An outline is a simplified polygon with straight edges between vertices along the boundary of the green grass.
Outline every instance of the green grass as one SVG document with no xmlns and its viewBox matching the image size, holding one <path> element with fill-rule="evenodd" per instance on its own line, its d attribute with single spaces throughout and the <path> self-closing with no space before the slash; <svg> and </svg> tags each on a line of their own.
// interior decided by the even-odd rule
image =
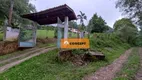
<svg viewBox="0 0 142 80">
<path fill-rule="evenodd" d="M 4 40 L 3 39 L 3 35 L 4 34 L 0 33 L 0 41 Z"/>
<path fill-rule="evenodd" d="M 117 73 L 117 76 L 113 79 L 116 80 L 135 80 L 133 79 L 139 67 L 140 63 L 140 58 L 138 54 L 138 48 L 134 48 L 131 54 L 128 58 L 128 60 L 124 65 L 121 71 Z"/>
<path fill-rule="evenodd" d="M 102 52 L 105 54 L 107 60 L 105 61 L 98 61 L 92 62 L 85 66 L 79 66 L 81 67 L 74 66 L 69 62 L 62 62 L 62 63 L 58 61 L 57 60 L 56 58 L 58 54 L 58 50 L 49 51 L 49 52 L 38 56 L 24 62 L 16 66 L 1 74 L 0 75 L 0 80 L 36 80 L 81 80 L 85 75 L 90 74 L 94 72 L 100 68 L 101 67 L 105 66 L 109 64 L 117 58 L 129 47 L 128 45 L 121 42 L 120 41 L 119 43 L 120 39 L 116 39 L 118 38 L 113 35 L 109 35 L 109 36 L 103 34 L 99 34 L 100 38 L 99 37 L 96 39 L 92 37 L 91 40 L 91 48 Z M 103 44 L 101 40 L 105 41 L 104 42 Z M 104 45 L 105 42 L 108 45 Z M 105 47 L 109 47 L 111 49 L 109 49 Z M 117 43 L 114 41 L 118 41 L 119 42 Z M 110 42 L 106 41 L 106 40 L 110 40 L 108 41 Z M 105 40 L 103 39 L 107 39 Z M 116 46 L 113 46 L 114 45 Z"/>
<path fill-rule="evenodd" d="M 13 80 L 58 80 L 56 79 L 63 80 L 81 80 L 81 78 L 87 74 L 94 72 L 101 67 L 106 65 L 110 63 L 106 61 L 103 61 L 91 62 L 89 65 L 85 66 L 78 67 L 74 66 L 69 62 L 66 62 L 62 63 L 57 61 L 56 59 L 57 53 L 59 51 L 55 50 L 53 51 L 51 51 L 45 54 L 43 54 L 39 56 L 33 58 L 23 63 L 12 68 L 0 75 L 0 80 L 6 80 L 4 79 Z M 106 54 L 109 54 L 111 57 L 107 60 L 112 61 L 119 56 L 120 56 L 120 54 L 124 52 L 123 48 L 122 50 L 118 50 L 120 51 L 116 53 L 117 55 L 117 56 L 113 54 L 112 53 L 112 52 L 116 52 L 115 50 L 108 52 L 104 53 Z"/>
<path fill-rule="evenodd" d="M 37 30 L 37 38 L 44 38 L 48 37 L 49 38 L 53 38 L 54 36 L 54 31 L 48 30 L 49 31 L 45 30 Z"/>
<path fill-rule="evenodd" d="M 47 30 L 49 31 L 45 30 L 37 30 L 37 38 L 46 38 L 46 37 L 50 38 L 54 38 L 54 30 Z M 69 32 L 68 35 L 69 38 L 77 38 L 77 34 L 75 33 Z M 71 35 L 72 36 L 69 35 L 70 33 Z M 64 36 L 63 34 L 62 36 Z"/>
<path fill-rule="evenodd" d="M 49 47 L 56 47 L 56 41 L 55 43 L 51 43 L 45 44 L 42 43 L 37 46 L 40 47 L 40 48 L 48 46 Z"/>
</svg>

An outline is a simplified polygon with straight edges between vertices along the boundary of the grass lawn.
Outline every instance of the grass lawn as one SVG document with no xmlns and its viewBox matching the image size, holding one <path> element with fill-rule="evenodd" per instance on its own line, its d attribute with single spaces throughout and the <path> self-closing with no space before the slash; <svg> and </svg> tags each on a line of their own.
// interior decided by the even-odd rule
<svg viewBox="0 0 142 80">
<path fill-rule="evenodd" d="M 45 54 L 40 55 L 24 62 L 16 66 L 1 74 L 0 75 L 0 80 L 81 80 L 83 76 L 84 76 L 93 72 L 94 72 L 101 67 L 106 65 L 110 63 L 115 59 L 119 57 L 125 50 L 124 48 L 117 48 L 113 50 L 110 50 L 112 51 L 106 49 L 102 49 L 103 53 L 104 51 L 108 61 L 100 61 L 92 62 L 85 66 L 77 67 L 78 66 L 73 66 L 70 62 L 66 62 L 62 63 L 56 60 L 56 58 L 58 50 L 54 50 L 49 52 Z"/>
<path fill-rule="evenodd" d="M 46 38 L 46 37 L 50 38 L 54 38 L 54 29 L 53 31 L 51 30 L 46 31 L 48 30 L 37 30 L 37 38 Z M 68 34 L 69 39 L 70 38 L 77 38 L 77 36 L 78 34 L 70 32 Z M 70 35 L 71 33 L 71 37 Z M 63 34 L 63 36 L 64 36 L 64 35 Z"/>
<path fill-rule="evenodd" d="M 124 65 L 124 66 L 120 72 L 118 73 L 117 74 L 116 78 L 113 80 L 133 80 L 133 78 L 134 78 L 136 73 L 139 68 L 140 62 L 140 58 L 138 54 L 138 48 L 134 48 L 131 54 L 128 58 L 128 60 Z"/>
<path fill-rule="evenodd" d="M 45 30 L 37 30 L 37 38 L 44 38 L 48 37 L 49 38 L 53 38 L 54 36 L 54 31 L 48 30 L 49 31 Z"/>
<path fill-rule="evenodd" d="M 91 62 L 87 65 L 83 66 L 73 66 L 71 62 L 61 62 L 57 61 L 58 50 L 54 50 L 47 52 L 49 53 L 42 54 L 38 56 L 24 62 L 12 68 L 11 68 L 5 72 L 1 74 L 0 75 L 0 80 L 81 80 L 84 76 L 88 74 L 93 73 L 101 67 L 105 66 L 111 63 L 123 53 L 124 53 L 125 50 L 129 48 L 129 45 L 125 43 L 121 42 L 119 38 L 113 35 L 107 34 L 99 34 L 98 33 L 97 38 L 93 37 L 93 34 L 90 40 L 90 45 L 91 49 L 96 49 L 94 50 L 101 51 L 106 57 L 106 61 L 97 61 Z"/>
<path fill-rule="evenodd" d="M 4 40 L 3 39 L 3 35 L 4 34 L 0 33 L 0 41 Z"/>
</svg>

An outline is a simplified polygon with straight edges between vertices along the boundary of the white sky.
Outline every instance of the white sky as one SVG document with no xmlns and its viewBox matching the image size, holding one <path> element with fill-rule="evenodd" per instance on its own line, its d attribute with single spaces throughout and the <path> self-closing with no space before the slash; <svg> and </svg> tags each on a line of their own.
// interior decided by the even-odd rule
<svg viewBox="0 0 142 80">
<path fill-rule="evenodd" d="M 92 17 L 94 13 L 95 14 L 96 13 L 104 19 L 110 27 L 113 27 L 114 22 L 117 20 L 122 18 L 121 14 L 118 9 L 115 8 L 115 0 L 31 0 L 31 3 L 35 5 L 38 12 L 39 11 L 44 10 L 50 8 L 65 4 L 67 4 L 69 6 L 75 11 L 76 15 L 80 14 L 79 13 L 79 11 L 81 11 L 86 14 L 87 18 L 86 25 Z"/>
</svg>

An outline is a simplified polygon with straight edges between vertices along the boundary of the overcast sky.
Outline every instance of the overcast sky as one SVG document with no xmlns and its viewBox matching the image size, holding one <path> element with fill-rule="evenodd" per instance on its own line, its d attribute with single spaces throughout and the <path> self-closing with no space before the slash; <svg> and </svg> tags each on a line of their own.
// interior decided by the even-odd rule
<svg viewBox="0 0 142 80">
<path fill-rule="evenodd" d="M 113 27 L 114 22 L 117 20 L 122 18 L 121 13 L 120 11 L 119 13 L 119 10 L 115 8 L 115 0 L 32 0 L 31 3 L 35 5 L 38 12 L 39 11 L 44 10 L 50 8 L 65 4 L 67 4 L 69 6 L 75 11 L 76 15 L 80 13 L 78 12 L 81 11 L 86 14 L 87 18 L 86 25 L 92 17 L 94 13 L 95 14 L 96 13 L 104 19 L 110 27 Z"/>
</svg>

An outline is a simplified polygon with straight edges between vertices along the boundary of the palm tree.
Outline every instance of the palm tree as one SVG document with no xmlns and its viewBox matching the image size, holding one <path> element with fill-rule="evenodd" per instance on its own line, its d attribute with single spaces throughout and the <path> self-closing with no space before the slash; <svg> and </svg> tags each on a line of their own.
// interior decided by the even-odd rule
<svg viewBox="0 0 142 80">
<path fill-rule="evenodd" d="M 82 30 L 81 32 L 82 29 L 84 33 L 85 29 L 84 20 L 87 20 L 87 16 L 85 14 L 85 12 L 84 14 L 81 10 L 80 13 L 77 17 L 78 17 L 79 20 L 80 18 L 80 25 L 81 25 L 80 29 L 79 29 L 82 34 Z M 84 38 L 84 35 L 83 36 Z"/>
</svg>

